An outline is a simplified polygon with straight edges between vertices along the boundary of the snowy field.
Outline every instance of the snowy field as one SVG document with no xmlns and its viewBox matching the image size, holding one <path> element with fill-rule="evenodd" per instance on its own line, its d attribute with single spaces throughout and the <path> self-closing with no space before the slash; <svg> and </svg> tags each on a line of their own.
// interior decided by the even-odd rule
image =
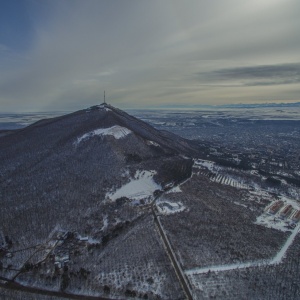
<svg viewBox="0 0 300 300">
<path fill-rule="evenodd" d="M 144 170 L 140 170 L 136 172 L 134 177 L 130 179 L 128 183 L 124 185 L 120 188 L 113 192 L 106 193 L 106 197 L 114 201 L 119 198 L 124 197 L 128 198 L 131 200 L 150 200 L 153 198 L 153 194 L 155 190 L 160 190 L 161 186 L 156 183 L 153 179 L 153 177 L 156 173 L 156 171 L 150 170 L 151 171 Z"/>
<path fill-rule="evenodd" d="M 132 132 L 128 129 L 127 128 L 116 125 L 108 128 L 100 128 L 92 131 L 85 134 L 80 137 L 78 137 L 76 142 L 74 143 L 77 145 L 83 141 L 96 136 L 112 136 L 116 139 L 118 139 L 122 138 L 131 133 Z"/>
<path fill-rule="evenodd" d="M 180 185 L 179 185 L 175 187 L 174 187 L 168 191 L 167 190 L 166 194 L 173 193 L 181 193 L 182 191 L 180 187 Z"/>
</svg>

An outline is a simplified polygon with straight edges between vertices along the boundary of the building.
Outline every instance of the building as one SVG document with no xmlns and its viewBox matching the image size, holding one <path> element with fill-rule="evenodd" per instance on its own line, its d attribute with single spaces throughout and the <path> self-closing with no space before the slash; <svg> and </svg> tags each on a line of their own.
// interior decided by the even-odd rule
<svg viewBox="0 0 300 300">
<path fill-rule="evenodd" d="M 278 201 L 276 202 L 269 207 L 268 212 L 269 213 L 274 215 L 275 214 L 281 209 L 284 205 L 283 201 Z"/>
</svg>

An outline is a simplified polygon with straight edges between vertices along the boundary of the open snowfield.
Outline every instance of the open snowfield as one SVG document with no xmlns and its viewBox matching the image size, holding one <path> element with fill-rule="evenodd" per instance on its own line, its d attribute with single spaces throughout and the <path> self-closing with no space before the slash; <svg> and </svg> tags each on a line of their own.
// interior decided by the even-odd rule
<svg viewBox="0 0 300 300">
<path fill-rule="evenodd" d="M 154 170 L 148 171 L 144 170 L 142 171 L 138 170 L 135 175 L 133 179 L 132 177 L 129 182 L 114 192 L 107 193 L 105 196 L 112 200 L 115 200 L 121 197 L 126 197 L 132 200 L 139 200 L 143 199 L 152 198 L 154 191 L 161 189 L 161 186 L 154 182 L 153 177 L 156 173 Z"/>
<path fill-rule="evenodd" d="M 181 189 L 179 184 L 178 186 L 176 186 L 168 191 L 167 190 L 166 194 L 173 193 L 179 193 L 183 191 Z"/>
<path fill-rule="evenodd" d="M 78 138 L 77 139 L 76 143 L 77 145 L 81 142 L 95 136 L 105 136 L 107 135 L 112 136 L 116 139 L 118 139 L 122 138 L 131 133 L 132 132 L 128 129 L 127 128 L 116 125 L 108 128 L 100 128 L 93 131 L 87 133 Z"/>
</svg>

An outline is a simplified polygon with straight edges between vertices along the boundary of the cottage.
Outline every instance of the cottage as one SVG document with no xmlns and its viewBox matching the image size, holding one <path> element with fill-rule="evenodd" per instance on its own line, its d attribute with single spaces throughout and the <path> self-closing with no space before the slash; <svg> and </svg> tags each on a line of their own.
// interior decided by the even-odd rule
<svg viewBox="0 0 300 300">
<path fill-rule="evenodd" d="M 283 210 L 281 211 L 280 216 L 281 219 L 288 218 L 288 217 L 291 213 L 293 209 L 293 208 L 290 204 L 286 206 L 285 206 Z"/>
<path fill-rule="evenodd" d="M 298 222 L 300 221 L 300 210 L 297 210 L 292 217 L 292 221 L 297 223 Z"/>
<path fill-rule="evenodd" d="M 273 214 L 273 215 L 277 213 L 284 205 L 283 201 L 278 201 L 276 202 L 270 206 L 269 210 L 268 208 L 268 213 Z"/>
</svg>

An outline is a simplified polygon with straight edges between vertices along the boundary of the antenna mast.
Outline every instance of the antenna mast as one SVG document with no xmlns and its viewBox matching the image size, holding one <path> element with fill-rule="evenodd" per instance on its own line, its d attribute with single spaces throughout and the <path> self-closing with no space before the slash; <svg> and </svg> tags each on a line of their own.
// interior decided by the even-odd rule
<svg viewBox="0 0 300 300">
<path fill-rule="evenodd" d="M 105 95 L 105 89 L 104 92 L 104 104 L 106 104 Z"/>
</svg>

